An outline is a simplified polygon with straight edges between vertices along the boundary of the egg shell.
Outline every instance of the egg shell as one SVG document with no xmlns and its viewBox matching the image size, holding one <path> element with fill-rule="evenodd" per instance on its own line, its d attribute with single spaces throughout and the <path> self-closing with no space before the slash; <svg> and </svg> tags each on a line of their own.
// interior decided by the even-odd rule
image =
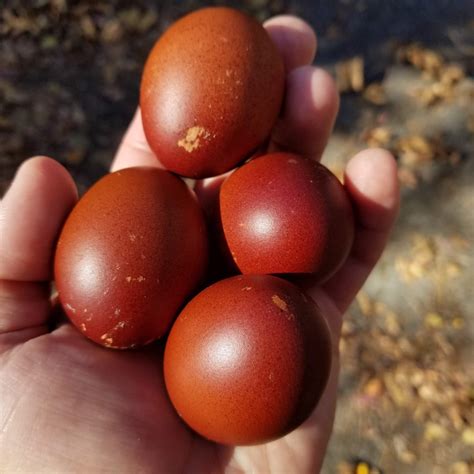
<svg viewBox="0 0 474 474">
<path fill-rule="evenodd" d="M 182 180 L 166 171 L 153 168 L 142 167 L 121 170 L 103 177 L 82 197 L 65 222 L 57 246 L 54 265 L 55 279 L 61 303 L 68 317 L 85 336 L 104 346 L 122 349 L 147 344 L 166 333 L 185 299 L 196 286 L 206 270 L 208 254 L 205 224 L 201 210 L 193 193 Z"/>
<path fill-rule="evenodd" d="M 351 203 L 344 188 L 337 178 L 324 166 L 317 162 L 289 153 L 274 153 L 254 159 L 231 174 L 221 187 L 220 196 L 221 219 L 227 243 L 236 264 L 243 273 L 285 274 L 294 273 L 311 273 L 322 282 L 338 270 L 349 254 L 354 239 L 354 221 Z"/>
<path fill-rule="evenodd" d="M 240 273 L 232 257 L 225 238 L 220 217 L 219 198 L 219 191 L 222 181 L 216 183 L 214 179 L 209 185 L 210 180 L 206 180 L 199 184 L 206 183 L 204 194 L 197 192 L 201 200 L 201 205 L 204 211 L 208 230 L 209 242 L 209 262 L 207 278 L 208 285 L 212 283 L 220 280 Z"/>
<path fill-rule="evenodd" d="M 164 358 L 164 377 L 169 396 L 177 412 L 192 429 L 209 440 L 229 445 L 243 445 L 263 443 L 287 434 L 301 424 L 311 413 L 321 396 L 326 385 L 331 365 L 331 338 L 327 324 L 316 304 L 294 285 L 282 279 L 267 275 L 240 275 L 217 282 L 200 293 L 188 303 L 175 322 L 167 341 Z"/>
<path fill-rule="evenodd" d="M 256 20 L 239 11 L 223 7 L 212 7 L 199 10 L 184 17 L 171 26 L 153 47 L 144 68 L 141 85 L 140 101 L 144 130 L 148 143 L 162 164 L 169 170 L 184 176 L 195 178 L 214 176 L 228 171 L 252 153 L 266 139 L 278 116 L 282 103 L 284 88 L 284 65 L 279 53 L 266 31 Z"/>
</svg>

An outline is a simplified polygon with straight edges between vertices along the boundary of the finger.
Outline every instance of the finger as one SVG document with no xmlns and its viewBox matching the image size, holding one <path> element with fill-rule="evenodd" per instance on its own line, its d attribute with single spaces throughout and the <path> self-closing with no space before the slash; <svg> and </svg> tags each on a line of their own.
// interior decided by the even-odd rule
<svg viewBox="0 0 474 474">
<path fill-rule="evenodd" d="M 163 168 L 157 157 L 151 150 L 145 136 L 142 123 L 140 108 L 137 108 L 134 116 L 125 134 L 111 165 L 111 171 L 116 171 L 120 169 L 136 166 L 150 166 Z"/>
<path fill-rule="evenodd" d="M 282 115 L 278 121 L 272 134 L 269 148 L 269 152 L 280 151 L 286 151 L 303 155 L 313 159 L 319 160 L 326 145 L 333 128 L 339 107 L 339 97 L 335 83 L 331 76 L 321 68 L 309 66 L 304 66 L 291 71 L 287 78 L 286 95 Z"/>
<path fill-rule="evenodd" d="M 345 311 L 360 289 L 384 250 L 386 243 L 399 211 L 399 188 L 396 161 L 390 153 L 381 149 L 369 149 L 359 153 L 348 163 L 345 173 L 345 186 L 353 202 L 356 220 L 356 229 L 354 242 L 350 255 L 343 266 L 323 287 L 341 311 Z"/>
<path fill-rule="evenodd" d="M 77 199 L 77 192 L 72 179 L 65 169 L 54 160 L 44 157 L 38 157 L 26 161 L 20 168 L 0 205 L 0 335 L 0 346 L 25 340 L 47 330 L 43 326 L 50 311 L 49 298 L 50 294 L 49 281 L 52 277 L 52 263 L 55 243 L 60 229 L 64 220 Z"/>
<path fill-rule="evenodd" d="M 297 17 L 289 15 L 279 15 L 268 20 L 263 24 L 281 54 L 285 65 L 285 70 L 288 72 L 300 66 L 307 65 L 312 63 L 316 54 L 317 42 L 316 34 L 310 25 L 301 19 Z"/>
<path fill-rule="evenodd" d="M 44 157 L 36 157 L 24 162 L 18 171 L 10 188 L 1 202 L 0 219 L 0 256 L 0 279 L 23 281 L 49 281 L 52 277 L 52 259 L 55 242 L 58 233 L 64 220 L 77 199 L 77 190 L 71 177 L 64 167 L 54 160 Z"/>
</svg>

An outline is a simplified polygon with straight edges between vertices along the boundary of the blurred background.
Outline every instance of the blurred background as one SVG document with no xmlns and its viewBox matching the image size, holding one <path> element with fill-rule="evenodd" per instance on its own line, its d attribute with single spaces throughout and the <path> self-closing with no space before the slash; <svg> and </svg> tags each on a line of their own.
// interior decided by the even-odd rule
<svg viewBox="0 0 474 474">
<path fill-rule="evenodd" d="M 0 195 L 5 191 L 21 161 L 32 155 L 47 154 L 67 165 L 82 191 L 106 172 L 116 148 L 136 108 L 141 69 L 151 45 L 167 25 L 181 15 L 202 5 L 223 4 L 242 8 L 261 20 L 279 13 L 294 13 L 309 21 L 319 33 L 318 63 L 333 73 L 342 96 L 341 110 L 334 133 L 323 160 L 339 176 L 350 156 L 365 147 L 380 146 L 390 149 L 398 158 L 402 197 L 402 212 L 386 254 L 346 315 L 341 343 L 342 363 L 337 420 L 323 471 L 327 474 L 372 474 L 379 473 L 474 474 L 474 351 L 473 271 L 474 199 L 474 4 L 471 0 L 259 0 L 207 2 L 198 1 L 4 0 L 0 4 Z"/>
</svg>

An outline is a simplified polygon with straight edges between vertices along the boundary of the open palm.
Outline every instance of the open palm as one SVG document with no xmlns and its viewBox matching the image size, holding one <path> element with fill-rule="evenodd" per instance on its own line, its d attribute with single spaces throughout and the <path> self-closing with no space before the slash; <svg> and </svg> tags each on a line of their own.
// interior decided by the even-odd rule
<svg viewBox="0 0 474 474">
<path fill-rule="evenodd" d="M 337 345 L 342 315 L 381 254 L 398 209 L 398 192 L 395 161 L 384 150 L 367 150 L 356 155 L 346 167 L 345 184 L 353 203 L 357 220 L 356 237 L 352 251 L 343 268 L 323 286 L 306 285 L 306 289 L 317 300 L 331 327 L 334 343 L 334 362 L 328 386 L 316 410 L 301 427 L 280 440 L 254 447 L 227 447 L 208 442 L 192 432 L 182 423 L 167 398 L 162 375 L 162 345 L 157 343 L 137 351 L 114 351 L 102 348 L 85 339 L 69 323 L 62 321 L 53 325 L 54 313 L 49 296 L 54 245 L 63 221 L 77 199 L 74 183 L 64 168 L 50 158 L 38 157 L 24 162 L 1 204 L 0 231 L 0 470 L 7 472 L 155 472 L 171 473 L 176 472 L 208 473 L 215 472 L 316 472 L 320 469 L 332 427 L 336 398 L 338 363 Z M 271 150 L 282 149 L 319 159 L 332 129 L 338 106 L 338 98 L 332 79 L 323 70 L 308 65 L 314 58 L 317 40 L 309 26 L 294 17 L 283 16 L 272 19 L 265 25 L 283 55 L 288 73 L 285 105 L 269 146 Z M 113 169 L 142 165 L 160 166 L 145 142 L 140 115 L 138 111 L 114 160 Z M 215 180 L 207 180 L 195 189 L 202 203 L 212 198 Z"/>
</svg>

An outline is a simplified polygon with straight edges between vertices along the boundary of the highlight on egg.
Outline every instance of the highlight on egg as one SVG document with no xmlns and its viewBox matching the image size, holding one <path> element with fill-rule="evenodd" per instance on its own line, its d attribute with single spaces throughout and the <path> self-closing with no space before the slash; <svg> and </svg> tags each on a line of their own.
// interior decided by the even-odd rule
<svg viewBox="0 0 474 474">
<path fill-rule="evenodd" d="M 331 339 L 329 329 L 325 319 L 316 303 L 290 282 L 270 275 L 240 275 L 217 282 L 201 292 L 188 303 L 176 320 L 167 339 L 164 358 L 164 374 L 167 391 L 176 411 L 191 428 L 207 439 L 229 445 L 244 445 L 264 443 L 285 435 L 295 429 L 312 413 L 325 388 L 331 368 Z"/>
<path fill-rule="evenodd" d="M 193 193 L 182 180 L 166 171 L 150 167 L 135 167 L 109 174 L 98 181 L 79 201 L 65 222 L 57 244 L 54 265 L 55 281 L 62 306 L 67 316 L 83 335 L 106 347 L 121 349 L 145 345 L 162 336 L 166 333 L 184 301 L 196 287 L 205 274 L 208 256 L 207 236 L 202 212 Z"/>
<path fill-rule="evenodd" d="M 140 94 L 140 103 L 144 130 L 149 145 L 165 168 L 178 174 L 193 178 L 202 178 L 222 174 L 250 156 L 267 138 L 278 117 L 283 98 L 285 77 L 283 60 L 265 29 L 254 19 L 238 10 L 222 7 L 209 7 L 190 13 L 173 24 L 157 42 L 150 53 L 143 71 Z"/>
</svg>

